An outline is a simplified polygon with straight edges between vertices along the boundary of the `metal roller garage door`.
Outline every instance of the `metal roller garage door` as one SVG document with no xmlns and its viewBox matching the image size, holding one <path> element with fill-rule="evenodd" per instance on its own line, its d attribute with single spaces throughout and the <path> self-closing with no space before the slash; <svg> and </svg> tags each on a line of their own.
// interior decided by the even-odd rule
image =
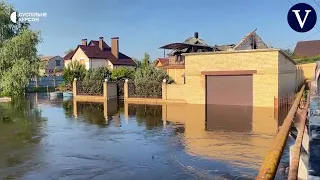
<svg viewBox="0 0 320 180">
<path fill-rule="evenodd" d="M 253 79 L 252 75 L 216 75 L 214 76 L 206 76 L 206 124 L 207 130 L 227 130 L 241 132 L 251 131 L 252 127 L 253 84 Z"/>
</svg>

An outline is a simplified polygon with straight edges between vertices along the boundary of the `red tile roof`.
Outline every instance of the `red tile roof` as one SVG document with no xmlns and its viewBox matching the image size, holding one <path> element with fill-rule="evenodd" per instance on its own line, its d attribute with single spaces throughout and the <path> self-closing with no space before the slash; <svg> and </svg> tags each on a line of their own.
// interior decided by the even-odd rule
<svg viewBox="0 0 320 180">
<path fill-rule="evenodd" d="M 162 65 L 165 65 L 169 63 L 169 59 L 167 58 L 158 58 L 157 61 L 161 62 Z"/>
<path fill-rule="evenodd" d="M 62 59 L 66 60 L 70 60 L 72 57 L 74 53 L 74 51 L 72 51 L 68 53 L 64 56 L 64 58 Z"/>
<path fill-rule="evenodd" d="M 70 59 L 71 59 L 74 54 L 77 50 L 79 48 L 81 48 L 87 56 L 88 58 L 93 59 L 107 59 L 114 65 L 119 65 L 136 66 L 136 64 L 131 58 L 120 52 L 119 53 L 119 59 L 118 59 L 111 53 L 111 49 L 104 41 L 104 51 L 102 51 L 99 47 L 99 41 L 90 41 L 90 42 L 87 46 L 85 45 L 78 45 L 74 52 L 71 52 L 67 54 L 64 58 L 65 60 Z"/>
<path fill-rule="evenodd" d="M 310 41 L 301 41 L 297 42 L 297 44 L 294 51 L 294 55 L 304 57 L 311 57 L 320 55 L 320 40 L 314 40 Z"/>
</svg>

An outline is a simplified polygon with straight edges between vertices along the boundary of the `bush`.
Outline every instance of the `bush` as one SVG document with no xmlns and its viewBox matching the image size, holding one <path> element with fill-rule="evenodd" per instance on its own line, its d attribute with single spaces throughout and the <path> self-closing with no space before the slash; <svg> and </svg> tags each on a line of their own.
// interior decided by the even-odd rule
<svg viewBox="0 0 320 180">
<path fill-rule="evenodd" d="M 129 79 L 133 80 L 134 78 L 135 71 L 133 69 L 124 67 L 120 67 L 120 68 L 112 70 L 111 77 L 111 79 L 117 81 L 123 79 Z"/>
<path fill-rule="evenodd" d="M 86 74 L 86 75 L 83 80 L 84 81 L 80 81 L 81 85 L 82 86 L 78 88 L 82 88 L 83 91 L 89 93 L 103 93 L 103 83 L 106 77 L 106 76 L 110 76 L 110 71 L 105 67 L 101 67 L 94 69 L 90 69 Z"/>
<path fill-rule="evenodd" d="M 314 62 L 318 62 L 316 61 L 320 60 L 320 56 L 313 56 L 315 57 L 305 58 L 296 59 L 296 63 L 299 64 L 316 63 Z"/>
<path fill-rule="evenodd" d="M 146 97 L 150 96 L 150 97 L 154 96 L 161 97 L 162 95 L 162 85 L 163 79 L 167 79 L 168 84 L 173 82 L 173 80 L 162 70 L 160 70 L 152 66 L 147 66 L 146 68 L 142 69 L 140 68 L 136 70 L 134 83 L 135 87 L 135 94 L 139 96 L 146 96 Z"/>
<path fill-rule="evenodd" d="M 85 66 L 78 61 L 72 61 L 65 69 L 64 67 L 63 74 L 63 78 L 66 85 L 71 85 L 75 77 L 76 78 L 79 80 L 81 80 L 85 77 L 87 70 L 86 71 Z"/>
</svg>

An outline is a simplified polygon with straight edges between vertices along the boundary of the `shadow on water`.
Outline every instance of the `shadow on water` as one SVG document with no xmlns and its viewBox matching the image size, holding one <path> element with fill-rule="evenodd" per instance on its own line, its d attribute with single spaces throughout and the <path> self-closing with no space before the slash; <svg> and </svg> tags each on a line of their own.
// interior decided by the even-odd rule
<svg viewBox="0 0 320 180">
<path fill-rule="evenodd" d="M 160 105 L 152 105 L 154 106 L 146 105 L 133 105 L 133 104 L 128 106 L 129 116 L 137 118 L 136 119 L 138 127 L 139 126 L 145 126 L 147 130 L 151 130 L 158 127 L 162 127 L 163 126 L 162 115 L 162 106 Z"/>
<path fill-rule="evenodd" d="M 39 149 L 33 146 L 33 144 L 39 144 L 43 136 L 41 129 L 42 123 L 46 121 L 46 118 L 43 118 L 40 110 L 36 107 L 34 102 L 27 99 L 21 98 L 23 99 L 13 99 L 13 101 L 8 103 L 0 103 L 0 155 L 0 179 L 4 179 L 17 178 L 23 176 L 24 173 L 29 171 L 31 166 L 37 164 L 36 160 L 33 159 L 33 156 L 38 153 Z"/>
</svg>

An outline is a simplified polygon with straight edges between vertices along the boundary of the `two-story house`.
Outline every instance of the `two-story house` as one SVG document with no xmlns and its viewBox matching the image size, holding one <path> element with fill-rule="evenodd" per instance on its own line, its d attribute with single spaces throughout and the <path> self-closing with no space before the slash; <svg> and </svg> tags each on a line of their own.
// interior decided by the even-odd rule
<svg viewBox="0 0 320 180">
<path fill-rule="evenodd" d="M 46 75 L 50 76 L 55 74 L 53 73 L 56 73 L 56 75 L 61 75 L 64 67 L 64 59 L 60 56 L 40 56 L 40 58 L 43 63 L 42 65 L 43 65 L 40 69 L 40 74 L 42 75 Z"/>
<path fill-rule="evenodd" d="M 117 37 L 111 38 L 111 47 L 105 42 L 103 37 L 100 37 L 99 40 L 91 40 L 88 44 L 87 39 L 82 39 L 81 44 L 77 46 L 75 50 L 67 54 L 64 58 L 65 66 L 67 66 L 70 62 L 74 61 L 78 61 L 82 64 L 85 65 L 86 69 L 91 69 L 101 67 L 107 67 L 111 69 L 115 69 L 119 67 L 125 67 L 134 68 L 137 64 L 128 56 L 119 51 L 119 38 Z"/>
</svg>

